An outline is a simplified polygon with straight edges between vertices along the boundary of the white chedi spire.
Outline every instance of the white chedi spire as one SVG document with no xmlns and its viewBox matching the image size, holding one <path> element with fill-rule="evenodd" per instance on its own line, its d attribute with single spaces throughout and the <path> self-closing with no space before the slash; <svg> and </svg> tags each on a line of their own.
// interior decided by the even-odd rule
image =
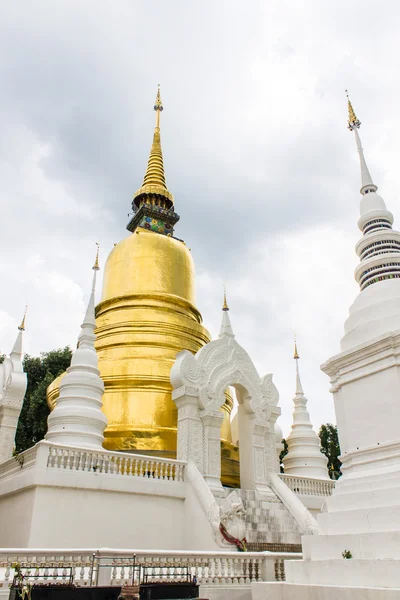
<svg viewBox="0 0 400 600">
<path fill-rule="evenodd" d="M 230 321 L 229 314 L 229 308 L 227 304 L 226 294 L 226 290 L 224 285 L 224 300 L 222 310 L 222 318 L 220 331 L 219 338 L 225 337 L 226 336 L 234 338 L 235 337 L 233 331 Z"/>
<path fill-rule="evenodd" d="M 293 400 L 294 402 L 293 423 L 291 432 L 286 440 L 288 445 L 288 454 L 283 458 L 284 470 L 285 474 L 324 479 L 329 479 L 326 456 L 321 453 L 320 441 L 312 426 L 309 413 L 307 409 L 307 399 L 304 395 L 301 383 L 298 364 L 299 358 L 296 341 L 295 346 L 294 358 L 296 362 L 296 393 Z"/>
<path fill-rule="evenodd" d="M 48 431 L 45 437 L 47 441 L 58 444 L 96 449 L 101 449 L 104 439 L 104 430 L 107 424 L 107 419 L 101 409 L 104 384 L 99 375 L 97 354 L 94 345 L 96 337 L 94 331 L 96 326 L 95 319 L 95 292 L 96 276 L 98 269 L 98 250 L 93 268 L 94 272 L 91 294 L 78 340 L 78 345 L 73 355 L 70 366 L 61 381 L 59 397 L 55 408 L 48 418 Z"/>
<path fill-rule="evenodd" d="M 12 350 L 9 357 L 6 357 L 0 367 L 0 464 L 12 457 L 16 430 L 27 386 L 27 377 L 23 370 L 22 359 L 22 339 L 25 328 L 25 322 L 26 310 L 21 324 L 18 328 L 18 334 Z"/>
<path fill-rule="evenodd" d="M 357 244 L 355 249 L 361 260 L 355 271 L 355 278 L 360 287 L 361 293 L 350 309 L 350 316 L 345 325 L 345 335 L 341 343 L 342 351 L 363 343 L 385 333 L 400 328 L 400 233 L 392 229 L 393 215 L 387 210 L 384 200 L 377 192 L 378 188 L 373 181 L 366 162 L 358 130 L 361 124 L 355 114 L 352 104 L 348 97 L 348 128 L 354 134 L 360 161 L 361 173 L 361 188 L 360 217 L 357 224 L 364 235 Z"/>
</svg>

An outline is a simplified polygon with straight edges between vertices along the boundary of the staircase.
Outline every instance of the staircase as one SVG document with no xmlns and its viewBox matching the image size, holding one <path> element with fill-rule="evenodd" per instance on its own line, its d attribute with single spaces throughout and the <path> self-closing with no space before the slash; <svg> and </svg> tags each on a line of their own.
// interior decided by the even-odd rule
<svg viewBox="0 0 400 600">
<path fill-rule="evenodd" d="M 245 520 L 246 528 L 247 550 L 251 551 L 262 551 L 267 550 L 277 552 L 301 552 L 301 533 L 299 527 L 294 518 L 279 499 L 277 497 L 265 499 L 259 492 L 251 490 L 240 490 L 237 491 L 241 498 L 246 512 Z"/>
</svg>

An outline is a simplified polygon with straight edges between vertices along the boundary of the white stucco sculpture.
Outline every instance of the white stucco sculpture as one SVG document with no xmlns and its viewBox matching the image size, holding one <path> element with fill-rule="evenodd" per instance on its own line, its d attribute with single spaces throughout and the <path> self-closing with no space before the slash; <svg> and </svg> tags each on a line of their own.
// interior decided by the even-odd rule
<svg viewBox="0 0 400 600">
<path fill-rule="evenodd" d="M 173 398 L 178 408 L 178 445 L 177 454 L 179 459 L 193 460 L 212 490 L 216 493 L 223 492 L 220 479 L 221 473 L 220 429 L 223 417 L 219 410 L 225 401 L 224 390 L 231 385 L 235 388 L 239 405 L 238 412 L 241 488 L 246 489 L 255 489 L 269 493 L 268 472 L 277 472 L 279 468 L 275 445 L 275 422 L 280 413 L 280 409 L 277 405 L 279 396 L 270 374 L 260 378 L 255 367 L 248 354 L 235 340 L 229 317 L 225 298 L 219 339 L 213 341 L 204 346 L 194 357 L 188 350 L 179 353 L 171 371 L 171 381 L 173 388 Z"/>
<path fill-rule="evenodd" d="M 23 332 L 25 328 L 25 315 L 19 329 L 18 334 L 12 350 L 10 356 L 5 358 L 2 364 L 0 364 L 0 463 L 10 459 L 13 453 L 15 436 L 19 417 L 22 407 L 27 385 L 27 379 L 26 375 L 23 371 L 22 360 L 22 342 Z"/>
</svg>

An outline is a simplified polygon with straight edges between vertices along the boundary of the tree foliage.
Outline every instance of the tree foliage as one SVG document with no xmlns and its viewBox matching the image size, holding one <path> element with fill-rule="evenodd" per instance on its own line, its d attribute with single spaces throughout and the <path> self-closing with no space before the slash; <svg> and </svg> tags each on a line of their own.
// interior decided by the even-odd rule
<svg viewBox="0 0 400 600">
<path fill-rule="evenodd" d="M 24 356 L 23 367 L 27 375 L 27 389 L 18 424 L 15 441 L 17 452 L 20 452 L 32 446 L 43 438 L 47 430 L 47 419 L 49 412 L 46 400 L 46 391 L 48 386 L 55 378 L 66 370 L 70 366 L 72 351 L 68 346 L 64 348 L 43 353 L 38 357 L 34 357 L 27 355 Z"/>
<path fill-rule="evenodd" d="M 285 438 L 283 438 L 282 441 L 284 447 L 280 453 L 279 457 L 280 469 L 282 473 L 284 472 L 283 463 L 282 464 L 283 459 L 288 453 L 288 446 L 287 442 Z"/>
<path fill-rule="evenodd" d="M 328 460 L 328 466 L 329 474 L 332 479 L 338 479 L 342 474 L 340 469 L 341 463 L 338 457 L 339 457 L 341 453 L 340 448 L 337 428 L 338 427 L 330 423 L 321 425 L 319 432 L 319 436 L 321 444 L 321 452 L 327 456 Z"/>
</svg>

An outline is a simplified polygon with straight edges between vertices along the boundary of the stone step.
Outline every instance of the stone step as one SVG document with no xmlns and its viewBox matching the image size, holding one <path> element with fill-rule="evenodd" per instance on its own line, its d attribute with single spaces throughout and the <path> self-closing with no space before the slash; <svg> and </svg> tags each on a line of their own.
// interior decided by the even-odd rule
<svg viewBox="0 0 400 600">
<path fill-rule="evenodd" d="M 338 584 L 337 586 L 331 586 L 300 584 L 273 582 L 252 583 L 252 600 L 337 600 L 341 599 L 352 600 L 399 600 L 400 596 L 400 589 L 395 589 L 363 587 L 349 587 Z"/>
<path fill-rule="evenodd" d="M 329 513 L 339 511 L 345 511 L 350 509 L 366 508 L 384 506 L 400 506 L 400 484 L 398 487 L 390 488 L 390 494 L 386 488 L 377 490 L 363 491 L 354 491 L 350 490 L 348 493 L 334 494 L 327 502 L 327 506 Z"/>
<path fill-rule="evenodd" d="M 354 559 L 322 560 L 315 561 L 307 560 L 298 561 L 292 560 L 285 562 L 286 577 L 286 581 L 290 583 L 322 585 L 334 585 L 339 584 L 343 586 L 376 587 L 400 588 L 400 560 L 367 560 Z"/>
<path fill-rule="evenodd" d="M 346 510 L 330 513 L 321 513 L 318 517 L 318 523 L 322 534 L 337 535 L 344 534 L 381 532 L 400 531 L 400 506 L 384 506 L 386 507 L 368 508 L 362 508 L 354 510 Z"/>
<path fill-rule="evenodd" d="M 303 536 L 302 540 L 303 550 L 303 558 L 306 560 L 318 560 L 341 559 L 343 550 L 349 550 L 354 558 L 365 559 L 395 559 L 400 560 L 400 531 L 386 532 L 355 534 L 323 535 L 307 536 Z"/>
</svg>

